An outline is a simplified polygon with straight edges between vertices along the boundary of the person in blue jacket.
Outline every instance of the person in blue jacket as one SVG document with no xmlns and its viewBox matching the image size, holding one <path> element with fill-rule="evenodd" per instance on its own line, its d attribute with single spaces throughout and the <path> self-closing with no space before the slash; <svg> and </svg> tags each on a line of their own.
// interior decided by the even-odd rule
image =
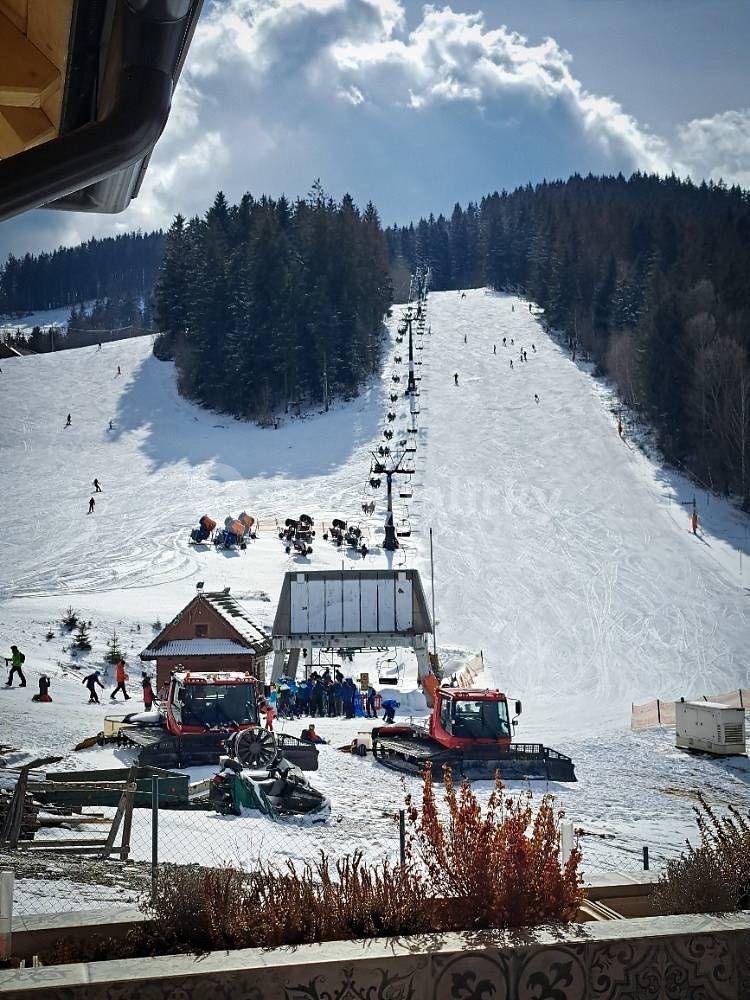
<svg viewBox="0 0 750 1000">
<path fill-rule="evenodd" d="M 400 706 L 396 700 L 391 699 L 383 701 L 382 705 L 384 712 L 383 721 L 391 725 L 394 721 L 396 709 Z"/>
</svg>

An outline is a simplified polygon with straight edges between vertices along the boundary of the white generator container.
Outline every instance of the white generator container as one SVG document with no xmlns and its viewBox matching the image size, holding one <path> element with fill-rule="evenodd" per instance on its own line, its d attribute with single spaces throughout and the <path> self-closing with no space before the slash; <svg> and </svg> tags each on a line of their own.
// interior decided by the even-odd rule
<svg viewBox="0 0 750 1000">
<path fill-rule="evenodd" d="M 730 707 L 722 704 L 703 701 L 687 702 L 682 700 L 675 703 L 676 723 L 676 747 L 684 749 L 701 751 L 717 755 L 744 755 L 746 751 L 745 728 L 745 709 Z"/>
</svg>

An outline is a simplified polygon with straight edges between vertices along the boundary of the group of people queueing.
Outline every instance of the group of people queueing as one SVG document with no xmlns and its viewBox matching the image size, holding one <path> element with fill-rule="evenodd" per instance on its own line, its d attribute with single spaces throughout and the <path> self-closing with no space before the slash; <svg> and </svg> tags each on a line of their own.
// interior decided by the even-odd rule
<svg viewBox="0 0 750 1000">
<path fill-rule="evenodd" d="M 266 728 L 272 731 L 274 718 L 297 719 L 303 716 L 326 718 L 343 717 L 347 719 L 360 718 L 378 718 L 378 696 L 371 684 L 361 691 L 350 676 L 345 678 L 341 670 L 335 670 L 333 676 L 327 667 L 323 672 L 312 671 L 307 679 L 298 681 L 284 675 L 273 685 L 261 705 L 261 710 L 265 716 Z M 384 716 L 384 721 L 391 721 L 397 705 L 395 701 L 390 720 Z"/>
</svg>

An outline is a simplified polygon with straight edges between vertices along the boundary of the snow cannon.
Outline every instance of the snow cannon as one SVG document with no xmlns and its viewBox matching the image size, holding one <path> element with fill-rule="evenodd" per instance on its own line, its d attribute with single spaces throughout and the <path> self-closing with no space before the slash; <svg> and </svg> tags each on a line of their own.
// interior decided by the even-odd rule
<svg viewBox="0 0 750 1000">
<path fill-rule="evenodd" d="M 255 523 L 255 518 L 244 511 L 239 516 L 237 520 L 244 526 L 244 534 L 254 539 L 256 536 L 253 530 Z"/>
<path fill-rule="evenodd" d="M 216 527 L 216 522 L 205 514 L 200 519 L 198 528 L 192 529 L 190 536 L 192 542 L 199 544 L 208 540 Z"/>
</svg>

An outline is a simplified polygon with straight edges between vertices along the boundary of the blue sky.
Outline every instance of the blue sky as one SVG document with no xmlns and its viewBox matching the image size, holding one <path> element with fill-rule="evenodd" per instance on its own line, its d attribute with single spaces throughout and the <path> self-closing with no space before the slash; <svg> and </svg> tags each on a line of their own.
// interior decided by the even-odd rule
<svg viewBox="0 0 750 1000">
<path fill-rule="evenodd" d="M 177 210 L 187 214 L 204 210 L 219 187 L 233 200 L 244 192 L 303 195 L 317 176 L 335 197 L 349 190 L 360 203 L 372 198 L 386 223 L 444 210 L 495 189 L 582 172 L 653 170 L 750 185 L 750 62 L 744 49 L 750 36 L 750 1 L 734 0 L 489 0 L 480 6 L 470 0 L 428 6 L 408 0 L 207 0 L 166 130 L 154 154 L 141 195 L 123 216 L 103 217 L 36 212 L 0 226 L 0 257 L 127 229 L 166 226 Z"/>
</svg>

